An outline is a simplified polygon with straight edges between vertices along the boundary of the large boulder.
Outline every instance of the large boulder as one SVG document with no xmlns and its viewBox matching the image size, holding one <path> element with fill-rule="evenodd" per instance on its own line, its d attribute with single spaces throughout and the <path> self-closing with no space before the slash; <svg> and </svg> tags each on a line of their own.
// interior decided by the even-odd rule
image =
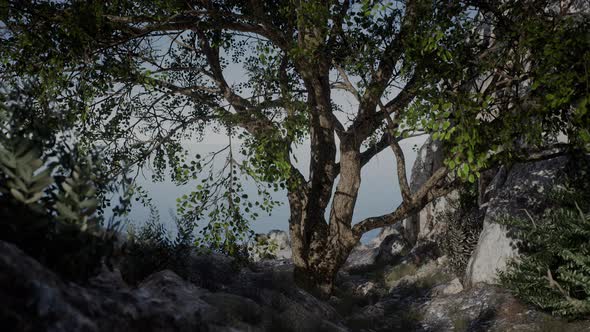
<svg viewBox="0 0 590 332">
<path fill-rule="evenodd" d="M 290 242 L 288 234 L 284 231 L 280 230 L 272 230 L 267 234 L 269 241 L 270 241 L 274 243 L 278 248 L 279 250 L 290 249 Z"/>
<path fill-rule="evenodd" d="M 184 281 L 171 271 L 165 271 L 152 275 L 136 288 L 126 286 L 118 274 L 105 271 L 88 285 L 84 286 L 65 281 L 11 244 L 0 242 L 0 319 L 3 323 L 3 328 L 9 331 L 143 331 L 148 328 L 153 331 L 186 331 L 195 330 L 218 322 L 209 320 L 206 313 L 214 313 L 215 309 L 199 298 L 208 292 Z M 210 319 L 216 318 L 211 314 Z"/>
<path fill-rule="evenodd" d="M 468 263 L 465 280 L 468 285 L 479 283 L 496 283 L 497 272 L 505 268 L 508 261 L 517 256 L 516 240 L 509 235 L 510 231 L 496 221 L 506 217 L 523 218 L 529 218 L 529 214 L 534 218 L 542 214 L 550 204 L 549 192 L 563 181 L 568 160 L 565 156 L 551 159 L 533 162 L 515 164 L 511 167 L 502 167 L 486 189 L 482 199 L 483 203 L 482 207 L 486 209 L 483 226 L 477 246 Z"/>
<path fill-rule="evenodd" d="M 508 291 L 493 285 L 480 284 L 467 290 L 451 295 L 436 296 L 430 299 L 420 307 L 421 331 L 491 331 L 498 332 L 511 331 L 587 331 L 590 326 L 589 321 L 572 321 L 560 320 L 545 313 L 533 310 L 520 302 Z"/>
<path fill-rule="evenodd" d="M 238 263 L 234 258 L 218 253 L 205 252 L 201 250 L 194 250 L 186 259 L 184 263 L 186 271 L 186 278 L 192 283 L 200 287 L 215 291 L 222 290 L 238 276 Z"/>
<path fill-rule="evenodd" d="M 379 256 L 379 247 L 372 247 L 362 244 L 358 244 L 350 253 L 345 263 L 341 269 L 346 272 L 357 273 L 363 272 L 371 269 L 376 266 L 377 260 Z"/>
</svg>

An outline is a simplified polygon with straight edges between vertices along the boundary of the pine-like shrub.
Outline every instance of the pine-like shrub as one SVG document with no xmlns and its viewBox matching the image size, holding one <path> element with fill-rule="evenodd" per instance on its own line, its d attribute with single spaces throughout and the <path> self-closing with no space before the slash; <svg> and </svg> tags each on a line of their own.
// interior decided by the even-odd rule
<svg viewBox="0 0 590 332">
<path fill-rule="evenodd" d="M 502 223 L 509 227 L 518 241 L 520 257 L 509 263 L 508 268 L 499 274 L 501 283 L 513 291 L 515 295 L 532 304 L 557 315 L 571 317 L 581 317 L 590 315 L 590 193 L 587 172 L 575 179 L 572 184 L 554 194 L 554 198 L 559 208 L 548 211 L 539 218 L 518 219 L 512 218 L 505 219 Z"/>
</svg>

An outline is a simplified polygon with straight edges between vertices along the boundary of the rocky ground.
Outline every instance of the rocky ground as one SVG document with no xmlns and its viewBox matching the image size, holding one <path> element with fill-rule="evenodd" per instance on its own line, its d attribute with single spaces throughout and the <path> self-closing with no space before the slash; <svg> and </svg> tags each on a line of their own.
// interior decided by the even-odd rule
<svg viewBox="0 0 590 332">
<path fill-rule="evenodd" d="M 327 302 L 322 302 L 295 286 L 292 279 L 292 266 L 288 259 L 262 260 L 248 267 L 236 265 L 232 259 L 219 255 L 194 255 L 187 261 L 193 282 L 187 282 L 170 270 L 154 273 L 136 286 L 126 284 L 117 271 L 105 270 L 85 285 L 65 281 L 14 246 L 4 242 L 0 243 L 0 318 L 4 331 L 489 331 L 590 331 L 590 322 L 571 322 L 561 321 L 523 305 L 507 292 L 495 286 L 480 285 L 464 290 L 460 281 L 447 271 L 446 258 L 433 256 L 431 248 L 415 247 L 411 250 L 390 240 L 357 248 L 343 271 L 339 275 L 335 295 Z M 386 255 L 383 248 L 395 250 Z"/>
<path fill-rule="evenodd" d="M 520 302 L 505 290 L 493 284 L 497 270 L 518 254 L 508 231 L 497 224 L 495 220 L 503 215 L 517 216 L 525 210 L 535 215 L 547 207 L 546 193 L 561 182 L 567 167 L 567 159 L 561 157 L 548 160 L 515 165 L 494 170 L 480 179 L 476 210 L 483 218 L 481 233 L 476 234 L 475 247 L 467 251 L 465 274 L 453 275 L 449 257 L 443 256 L 435 239 L 446 226 L 444 218 L 455 193 L 432 202 L 424 209 L 399 225 L 383 229 L 380 235 L 369 243 L 355 248 L 338 276 L 334 295 L 325 303 L 293 285 L 289 238 L 284 232 L 274 231 L 257 237 L 257 242 L 248 245 L 255 263 L 244 265 L 222 255 L 193 254 L 186 258 L 184 279 L 169 270 L 155 272 L 136 285 L 126 284 L 117 269 L 106 269 L 87 283 L 79 284 L 64 280 L 12 244 L 0 241 L 0 320 L 3 331 L 314 331 L 590 331 L 590 321 L 565 321 L 540 312 Z M 412 172 L 411 184 L 414 188 L 430 176 L 442 162 L 440 146 L 430 140 L 422 146 Z"/>
<path fill-rule="evenodd" d="M 345 326 L 352 331 L 536 331 L 590 331 L 590 321 L 582 321 L 570 322 L 552 317 L 520 302 L 506 290 L 498 286 L 480 283 L 466 289 L 460 280 L 449 271 L 446 256 L 435 258 L 422 254 L 418 246 L 394 264 L 375 265 L 372 270 L 369 266 L 362 272 L 345 272 L 341 274 L 337 295 L 331 302 L 343 318 Z"/>
<path fill-rule="evenodd" d="M 195 255 L 186 262 L 190 266 L 192 283 L 184 280 L 173 272 L 166 270 L 152 274 L 136 286 L 126 285 L 119 272 L 106 270 L 83 285 L 65 281 L 11 244 L 0 241 L 0 319 L 3 331 L 242 331 L 346 331 L 341 318 L 334 308 L 293 286 L 289 265 L 283 265 L 277 261 L 270 264 L 258 264 L 255 269 L 236 266 L 232 259 L 218 255 Z"/>
</svg>

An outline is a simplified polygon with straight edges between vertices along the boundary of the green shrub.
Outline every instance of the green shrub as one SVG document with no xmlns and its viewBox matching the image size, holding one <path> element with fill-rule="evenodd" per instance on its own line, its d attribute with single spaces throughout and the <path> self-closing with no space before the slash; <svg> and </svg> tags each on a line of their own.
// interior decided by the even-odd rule
<svg viewBox="0 0 590 332">
<path fill-rule="evenodd" d="M 131 283 L 137 283 L 152 273 L 166 269 L 170 269 L 185 279 L 189 279 L 186 263 L 189 256 L 195 247 L 194 223 L 189 220 L 182 218 L 174 218 L 177 232 L 175 237 L 171 237 L 169 233 L 160 221 L 159 215 L 156 210 L 152 206 L 150 217 L 144 226 L 138 230 L 130 229 L 124 260 L 121 266 L 121 271 L 125 280 Z"/>
<path fill-rule="evenodd" d="M 113 238 L 115 233 L 113 228 L 103 228 L 101 219 L 96 213 L 98 202 L 94 197 L 96 191 L 92 178 L 92 163 L 88 160 L 75 164 L 69 172 L 63 167 L 58 170 L 55 164 L 45 162 L 40 158 L 41 152 L 33 147 L 27 139 L 12 139 L 0 140 L 0 240 L 13 243 L 45 265 L 66 278 L 77 280 L 83 280 L 96 273 L 104 262 L 109 263 L 107 258 L 114 254 Z"/>
<path fill-rule="evenodd" d="M 450 271 L 460 278 L 463 279 L 470 258 L 478 243 L 480 234 L 483 228 L 483 219 L 484 215 L 480 210 L 477 204 L 477 186 L 473 184 L 467 184 L 460 190 L 458 199 L 448 201 L 449 209 L 439 216 L 440 220 L 439 222 L 445 225 L 444 229 L 436 240 L 444 255 L 448 256 L 449 267 Z"/>
<path fill-rule="evenodd" d="M 520 241 L 518 245 L 521 255 L 519 259 L 511 262 L 506 271 L 500 273 L 500 281 L 522 299 L 556 315 L 574 317 L 590 315 L 590 193 L 586 176 L 571 182 L 575 185 L 559 191 L 555 196 L 559 208 L 548 211 L 539 219 L 507 219 L 502 222 L 513 229 L 515 237 Z"/>
</svg>

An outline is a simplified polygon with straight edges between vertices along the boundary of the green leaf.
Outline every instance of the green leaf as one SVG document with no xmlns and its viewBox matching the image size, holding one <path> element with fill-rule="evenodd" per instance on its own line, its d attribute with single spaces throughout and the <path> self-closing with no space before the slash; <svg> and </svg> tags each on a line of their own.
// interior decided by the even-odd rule
<svg viewBox="0 0 590 332">
<path fill-rule="evenodd" d="M 43 195 L 43 192 L 38 192 L 33 195 L 33 196 L 23 202 L 26 204 L 31 204 L 36 202 L 40 200 Z"/>
<path fill-rule="evenodd" d="M 464 173 L 465 175 L 466 177 L 467 175 L 468 174 L 470 169 L 468 164 L 464 163 L 462 166 L 463 175 Z"/>
<path fill-rule="evenodd" d="M 455 164 L 454 160 L 449 160 L 448 165 L 451 170 L 454 169 L 455 169 L 456 164 Z"/>
<path fill-rule="evenodd" d="M 26 202 L 26 200 L 23 194 L 19 191 L 17 189 L 11 188 L 10 191 L 14 198 L 21 202 Z"/>
</svg>

